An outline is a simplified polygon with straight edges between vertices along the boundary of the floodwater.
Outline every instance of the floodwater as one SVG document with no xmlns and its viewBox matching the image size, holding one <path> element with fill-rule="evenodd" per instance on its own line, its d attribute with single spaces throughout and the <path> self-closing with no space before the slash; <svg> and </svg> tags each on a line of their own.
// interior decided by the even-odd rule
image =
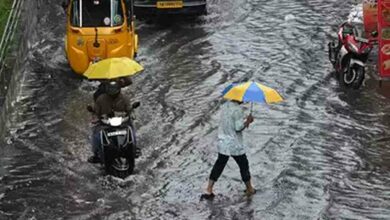
<svg viewBox="0 0 390 220">
<path fill-rule="evenodd" d="M 390 106 L 389 94 L 368 81 L 360 91 L 341 90 L 332 75 L 332 68 L 327 59 L 327 41 L 334 39 L 337 27 L 354 9 L 355 1 L 325 0 L 209 0 L 209 15 L 194 20 L 177 17 L 159 20 L 136 21 L 141 44 L 138 59 L 144 66 L 146 71 L 134 77 L 134 85 L 124 91 L 133 100 L 141 100 L 141 107 L 136 111 L 138 139 L 144 155 L 136 161 L 136 173 L 124 180 L 104 175 L 100 167 L 86 162 L 91 153 L 88 141 L 90 116 L 84 108 L 90 102 L 95 84 L 74 76 L 69 67 L 63 51 L 64 17 L 59 1 L 47 0 L 39 9 L 40 26 L 23 70 L 17 97 L 13 100 L 14 110 L 8 117 L 8 130 L 0 149 L 0 219 L 269 219 L 390 219 L 390 117 L 388 113 Z M 244 188 L 236 165 L 232 159 L 215 187 L 217 195 L 213 202 L 199 200 L 216 157 L 216 138 L 220 103 L 220 92 L 232 81 L 256 80 L 276 89 L 285 97 L 285 102 L 269 106 L 255 104 L 254 111 L 255 122 L 245 133 L 244 138 L 250 148 L 248 154 L 253 181 L 258 191 L 252 198 L 246 198 L 243 193 Z"/>
</svg>

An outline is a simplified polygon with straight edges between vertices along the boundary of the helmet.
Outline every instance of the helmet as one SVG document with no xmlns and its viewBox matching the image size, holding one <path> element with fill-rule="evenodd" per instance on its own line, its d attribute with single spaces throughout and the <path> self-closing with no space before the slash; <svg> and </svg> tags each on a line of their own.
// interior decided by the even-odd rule
<svg viewBox="0 0 390 220">
<path fill-rule="evenodd" d="M 106 84 L 106 93 L 111 96 L 115 96 L 119 94 L 121 90 L 121 88 L 119 84 L 115 81 L 111 81 Z"/>
</svg>

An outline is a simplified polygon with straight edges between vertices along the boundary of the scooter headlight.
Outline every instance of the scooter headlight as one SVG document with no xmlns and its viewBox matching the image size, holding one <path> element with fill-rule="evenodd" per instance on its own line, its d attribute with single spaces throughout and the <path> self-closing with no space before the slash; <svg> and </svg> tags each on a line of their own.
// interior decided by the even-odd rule
<svg viewBox="0 0 390 220">
<path fill-rule="evenodd" d="M 359 50 L 357 46 L 350 42 L 348 42 L 348 48 L 354 53 L 358 53 L 358 49 Z"/>
<path fill-rule="evenodd" d="M 109 118 L 108 121 L 111 126 L 116 127 L 121 125 L 122 123 L 122 118 L 120 117 L 112 117 L 114 118 Z"/>
</svg>

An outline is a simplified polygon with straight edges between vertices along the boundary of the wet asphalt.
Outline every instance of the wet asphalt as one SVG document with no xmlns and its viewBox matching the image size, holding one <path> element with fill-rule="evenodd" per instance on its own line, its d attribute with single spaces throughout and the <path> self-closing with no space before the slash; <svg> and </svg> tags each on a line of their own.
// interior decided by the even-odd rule
<svg viewBox="0 0 390 220">
<path fill-rule="evenodd" d="M 13 102 L 14 110 L 8 115 L 7 132 L 0 151 L 0 219 L 390 219 L 389 131 L 389 95 L 386 88 L 379 88 L 369 79 L 361 90 L 355 91 L 342 90 L 332 75 L 332 68 L 327 59 L 327 43 L 336 37 L 337 25 L 343 21 L 355 7 L 355 1 L 320 0 L 297 1 L 231 0 L 209 0 L 208 15 L 193 19 L 175 17 L 138 20 L 136 25 L 140 40 L 138 60 L 146 70 L 133 78 L 134 84 L 123 91 L 132 100 L 141 101 L 141 106 L 136 112 L 137 137 L 144 155 L 136 161 L 136 173 L 124 180 L 104 175 L 100 167 L 86 162 L 91 153 L 88 140 L 90 116 L 84 107 L 91 102 L 96 83 L 86 81 L 74 75 L 68 66 L 63 47 L 65 15 L 56 0 L 44 0 L 38 11 L 39 26 L 24 67 L 18 74 L 22 76 L 17 88 L 17 96 Z M 254 105 L 255 121 L 244 137 L 249 149 L 248 155 L 253 181 L 258 191 L 250 200 L 244 196 L 238 168 L 232 159 L 215 187 L 217 197 L 211 202 L 199 200 L 216 157 L 216 139 L 221 101 L 220 92 L 231 82 L 254 80 L 277 89 L 285 99 L 283 103 L 272 105 Z"/>
</svg>

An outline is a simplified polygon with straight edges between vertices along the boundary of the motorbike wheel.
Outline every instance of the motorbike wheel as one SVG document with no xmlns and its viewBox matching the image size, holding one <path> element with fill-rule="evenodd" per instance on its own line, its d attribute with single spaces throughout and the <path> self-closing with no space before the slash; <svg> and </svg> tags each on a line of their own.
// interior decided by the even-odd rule
<svg viewBox="0 0 390 220">
<path fill-rule="evenodd" d="M 347 67 L 342 70 L 339 77 L 340 77 L 340 84 L 344 86 L 344 87 L 356 89 L 360 88 L 364 79 L 364 67 L 357 65 L 351 66 L 350 68 L 348 64 Z"/>
<path fill-rule="evenodd" d="M 344 87 L 349 88 L 353 85 L 352 84 L 356 77 L 356 71 L 352 71 L 352 69 L 350 66 L 350 59 L 345 60 L 345 63 L 342 63 L 342 67 L 338 77 L 339 77 L 339 83 Z"/>
<path fill-rule="evenodd" d="M 356 67 L 352 69 L 355 69 L 356 73 L 356 78 L 354 82 L 353 83 L 352 88 L 355 89 L 359 89 L 361 86 L 363 82 L 365 74 L 365 70 L 364 67 L 360 66 L 354 66 Z"/>
</svg>

